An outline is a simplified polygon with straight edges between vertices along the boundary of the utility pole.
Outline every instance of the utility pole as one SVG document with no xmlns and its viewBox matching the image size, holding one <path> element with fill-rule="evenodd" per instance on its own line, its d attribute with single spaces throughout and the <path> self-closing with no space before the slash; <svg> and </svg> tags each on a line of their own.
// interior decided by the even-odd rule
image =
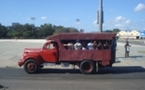
<svg viewBox="0 0 145 90">
<path fill-rule="evenodd" d="M 97 18 L 98 30 L 100 32 L 102 32 L 102 28 L 103 20 L 103 4 L 102 6 L 103 0 L 99 0 L 99 11 L 97 13 Z"/>
</svg>

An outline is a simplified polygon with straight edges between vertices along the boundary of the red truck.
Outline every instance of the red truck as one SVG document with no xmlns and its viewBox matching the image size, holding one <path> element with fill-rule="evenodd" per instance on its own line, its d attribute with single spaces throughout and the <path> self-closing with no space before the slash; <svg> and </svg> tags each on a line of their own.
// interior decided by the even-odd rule
<svg viewBox="0 0 145 90">
<path fill-rule="evenodd" d="M 48 35 L 47 40 L 46 42 L 42 48 L 25 48 L 21 61 L 18 62 L 18 64 L 21 68 L 22 65 L 24 65 L 24 70 L 28 73 L 30 74 L 38 72 L 43 66 L 44 63 L 52 63 L 56 64 L 67 63 L 74 65 L 78 65 L 78 66 L 80 69 L 81 73 L 86 74 L 90 74 L 98 71 L 99 68 L 108 66 L 112 66 L 113 63 L 115 63 L 116 51 L 116 33 L 69 33 L 65 34 L 61 34 L 49 36 Z M 79 48 L 76 46 L 79 45 Z"/>
</svg>

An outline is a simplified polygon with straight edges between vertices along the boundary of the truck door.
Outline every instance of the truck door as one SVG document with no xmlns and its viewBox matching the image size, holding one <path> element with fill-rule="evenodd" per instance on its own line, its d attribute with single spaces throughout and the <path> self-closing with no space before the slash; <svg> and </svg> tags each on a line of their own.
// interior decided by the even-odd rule
<svg viewBox="0 0 145 90">
<path fill-rule="evenodd" d="M 57 62 L 58 58 L 58 49 L 56 48 L 58 48 L 56 44 L 57 43 L 49 43 L 45 44 L 45 46 L 43 48 L 42 55 L 42 59 L 43 57 L 44 62 L 50 62 L 54 63 Z"/>
</svg>

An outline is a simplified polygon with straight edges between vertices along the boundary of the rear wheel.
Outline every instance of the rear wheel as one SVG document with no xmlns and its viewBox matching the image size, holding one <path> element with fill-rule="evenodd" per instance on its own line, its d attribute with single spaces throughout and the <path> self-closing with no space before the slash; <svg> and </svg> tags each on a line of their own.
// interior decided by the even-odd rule
<svg viewBox="0 0 145 90">
<path fill-rule="evenodd" d="M 38 68 L 39 70 L 38 65 L 36 61 L 32 59 L 28 59 L 25 63 L 24 66 L 24 70 L 28 73 L 30 74 L 38 72 Z"/>
<path fill-rule="evenodd" d="M 89 60 L 85 60 L 81 62 L 80 67 L 80 71 L 84 74 L 89 74 L 94 73 L 96 69 L 95 64 L 93 61 Z"/>
</svg>

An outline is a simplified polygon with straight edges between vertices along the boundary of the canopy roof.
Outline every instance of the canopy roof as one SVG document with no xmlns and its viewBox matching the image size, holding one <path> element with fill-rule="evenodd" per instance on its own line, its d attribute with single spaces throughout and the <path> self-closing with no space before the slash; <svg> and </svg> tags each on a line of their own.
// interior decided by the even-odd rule
<svg viewBox="0 0 145 90">
<path fill-rule="evenodd" d="M 59 40 L 57 39 L 64 40 L 88 40 L 93 39 L 91 40 L 96 39 L 100 39 L 98 40 L 104 39 L 102 40 L 107 39 L 111 39 L 116 37 L 116 33 L 61 33 L 63 34 L 59 34 L 50 36 L 47 37 L 47 40 L 57 40 L 55 39 Z"/>
</svg>

